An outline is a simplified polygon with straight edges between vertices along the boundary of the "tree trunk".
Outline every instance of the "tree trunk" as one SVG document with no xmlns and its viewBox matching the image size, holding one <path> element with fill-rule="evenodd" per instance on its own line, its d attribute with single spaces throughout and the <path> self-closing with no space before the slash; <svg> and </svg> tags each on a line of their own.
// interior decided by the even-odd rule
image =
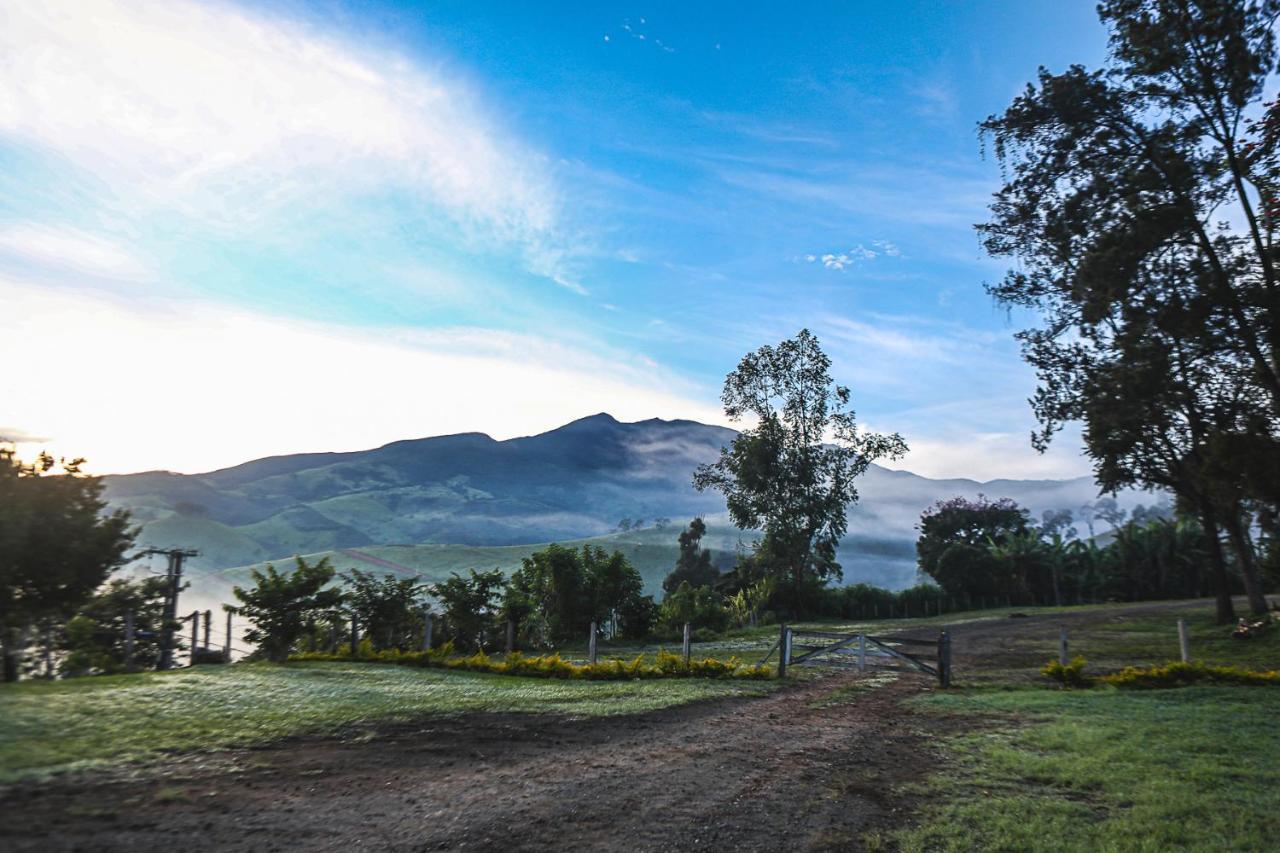
<svg viewBox="0 0 1280 853">
<path fill-rule="evenodd" d="M 11 629 L 0 630 L 0 655 L 3 659 L 3 682 L 8 683 L 19 681 L 20 676 L 20 664 L 21 660 L 20 645 L 17 641 L 17 632 Z"/>
<path fill-rule="evenodd" d="M 1235 614 L 1231 596 L 1230 582 L 1228 577 L 1218 525 L 1216 518 L 1211 510 L 1204 510 L 1202 517 L 1202 522 L 1208 542 L 1216 599 L 1216 620 L 1218 624 L 1228 624 L 1235 621 Z"/>
<path fill-rule="evenodd" d="M 1228 514 L 1223 523 L 1235 553 L 1238 559 L 1251 613 L 1255 615 L 1264 615 L 1269 611 L 1261 580 L 1258 573 L 1253 547 L 1244 524 L 1242 515 L 1239 511 Z"/>
</svg>

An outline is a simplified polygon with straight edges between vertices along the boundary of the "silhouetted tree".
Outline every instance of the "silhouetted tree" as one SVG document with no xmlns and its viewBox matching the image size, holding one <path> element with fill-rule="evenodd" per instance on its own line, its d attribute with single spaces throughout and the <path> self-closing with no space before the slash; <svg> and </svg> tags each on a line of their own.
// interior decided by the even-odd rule
<svg viewBox="0 0 1280 853">
<path fill-rule="evenodd" d="M 712 563 L 712 556 L 710 551 L 701 547 L 701 541 L 706 532 L 705 522 L 700 517 L 692 520 L 688 528 L 680 533 L 678 538 L 679 552 L 676 565 L 663 581 L 663 591 L 669 595 L 683 583 L 688 582 L 692 588 L 714 585 L 720 574 L 718 570 Z"/>
<path fill-rule="evenodd" d="M 53 473 L 56 461 L 45 453 L 29 464 L 21 462 L 12 448 L 0 447 L 0 644 L 3 654 L 3 680 L 18 680 L 23 655 L 39 633 L 46 649 L 52 650 L 54 632 L 82 606 L 124 561 L 125 551 L 132 545 L 136 532 L 130 528 L 128 513 L 120 510 L 106 515 L 101 478 L 83 474 L 83 460 L 62 461 L 62 473 Z M 51 658 L 46 657 L 46 668 L 51 667 Z"/>
<path fill-rule="evenodd" d="M 1111 32 L 1111 64 L 1100 72 L 1073 66 L 1058 75 L 1045 70 L 1004 113 L 982 123 L 1008 176 L 992 207 L 992 220 L 980 228 L 988 252 L 1017 259 L 1019 265 L 990 291 L 1005 305 L 1039 309 L 1044 325 L 1018 334 L 1040 381 L 1033 405 L 1043 428 L 1033 439 L 1041 449 L 1066 421 L 1084 421 L 1086 447 L 1105 492 L 1131 485 L 1167 488 L 1198 515 L 1209 541 L 1221 621 L 1233 617 L 1220 534 L 1225 530 L 1236 549 L 1253 608 L 1263 602 L 1239 533 L 1246 495 L 1222 491 L 1234 474 L 1213 447 L 1251 436 L 1255 455 L 1280 456 L 1280 287 L 1272 245 L 1276 222 L 1275 126 L 1251 129 L 1247 119 L 1275 65 L 1274 25 L 1280 6 L 1275 0 L 1106 0 L 1098 11 Z M 1221 227 L 1230 209 L 1240 227 Z"/>
<path fill-rule="evenodd" d="M 1024 579 L 1019 576 L 1017 567 L 994 557 L 990 548 L 1004 546 L 1010 539 L 1027 533 L 1029 527 L 1028 512 L 1008 498 L 991 501 L 980 495 L 976 501 L 960 497 L 937 503 L 922 514 L 919 526 L 920 534 L 916 546 L 919 569 L 934 579 L 948 594 L 970 600 L 998 596 L 1021 596 L 1025 590 Z"/>
<path fill-rule="evenodd" d="M 755 551 L 768 571 L 779 579 L 779 596 L 796 612 L 804 612 L 816 598 L 817 592 L 828 579 L 841 577 L 841 569 L 835 558 L 836 548 L 847 527 L 846 509 L 859 498 L 854 482 L 876 458 L 899 458 L 907 449 L 900 435 L 880 435 L 858 430 L 847 388 L 833 384 L 830 374 L 830 360 L 807 328 L 795 337 L 746 355 L 726 379 L 722 395 L 725 413 L 732 422 L 751 417 L 756 425 L 741 431 L 715 464 L 699 466 L 693 484 L 700 490 L 714 488 L 724 493 L 731 518 L 740 529 L 759 529 L 764 533 Z"/>
</svg>

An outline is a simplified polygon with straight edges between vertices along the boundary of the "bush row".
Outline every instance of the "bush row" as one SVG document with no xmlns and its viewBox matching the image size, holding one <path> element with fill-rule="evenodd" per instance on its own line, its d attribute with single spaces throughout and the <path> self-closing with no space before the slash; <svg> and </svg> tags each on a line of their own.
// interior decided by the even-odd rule
<svg viewBox="0 0 1280 853">
<path fill-rule="evenodd" d="M 1067 665 L 1052 660 L 1041 669 L 1042 675 L 1066 687 L 1087 687 L 1097 684 L 1107 684 L 1130 689 L 1152 689 L 1188 686 L 1199 683 L 1238 685 L 1267 685 L 1280 686 L 1280 670 L 1257 671 L 1235 666 L 1217 666 L 1194 662 L 1172 662 L 1162 666 L 1144 667 L 1127 667 L 1120 671 L 1094 677 L 1085 675 L 1083 671 L 1086 662 L 1083 657 L 1075 657 Z"/>
<path fill-rule="evenodd" d="M 773 676 L 770 667 L 743 665 L 736 656 L 723 660 L 712 658 L 691 658 L 687 664 L 681 655 L 659 650 L 654 663 L 646 663 L 643 653 L 628 661 L 617 659 L 581 664 L 563 659 L 558 653 L 528 657 L 517 651 L 500 658 L 492 658 L 482 651 L 469 656 L 455 655 L 451 643 L 427 652 L 386 650 L 359 656 L 351 655 L 348 647 L 340 647 L 336 653 L 314 652 L 295 654 L 290 661 L 327 661 L 383 663 L 534 677 L 592 680 L 627 680 L 661 678 L 715 678 L 766 679 Z"/>
</svg>

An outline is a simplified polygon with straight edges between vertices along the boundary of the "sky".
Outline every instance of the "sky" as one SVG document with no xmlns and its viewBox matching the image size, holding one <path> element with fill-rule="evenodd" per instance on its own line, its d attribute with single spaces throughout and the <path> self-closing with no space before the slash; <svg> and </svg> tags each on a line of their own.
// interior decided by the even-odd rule
<svg viewBox="0 0 1280 853">
<path fill-rule="evenodd" d="M 1013 333 L 1029 320 L 996 306 L 982 287 L 1001 278 L 1006 262 L 985 257 L 974 231 L 1001 176 L 975 125 L 1006 106 L 1041 67 L 1101 63 L 1107 40 L 1088 2 L 522 4 L 482 2 L 263 4 L 177 0 L 0 0 L 0 361 L 5 368 L 0 430 L 26 456 L 40 449 L 86 458 L 91 472 L 204 471 L 271 454 L 366 448 L 405 438 L 476 430 L 500 438 L 537 433 L 601 410 L 627 421 L 661 416 L 724 424 L 719 387 L 745 352 L 812 329 L 865 427 L 902 434 L 912 449 L 896 466 L 934 477 L 1067 477 L 1089 473 L 1072 432 L 1042 456 L 1029 446 L 1034 375 L 1020 360 Z"/>
</svg>

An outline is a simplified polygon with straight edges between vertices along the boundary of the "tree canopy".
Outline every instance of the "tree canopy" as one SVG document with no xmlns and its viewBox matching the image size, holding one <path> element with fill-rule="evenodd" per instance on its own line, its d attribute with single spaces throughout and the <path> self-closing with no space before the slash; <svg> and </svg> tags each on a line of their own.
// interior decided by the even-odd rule
<svg viewBox="0 0 1280 853">
<path fill-rule="evenodd" d="M 60 473 L 54 470 L 59 463 L 45 453 L 32 463 L 22 463 L 11 448 L 0 447 L 0 642 L 3 646 L 5 681 L 17 679 L 22 656 L 31 642 L 35 628 L 65 623 L 122 564 L 135 536 L 128 513 L 120 510 L 107 514 L 101 478 L 83 473 L 84 460 L 62 460 Z"/>
<path fill-rule="evenodd" d="M 286 660 L 300 638 L 307 634 L 311 624 L 342 603 L 342 591 L 328 586 L 335 574 L 327 556 L 315 563 L 308 563 L 303 557 L 296 557 L 293 572 L 281 573 L 270 563 L 262 570 L 255 568 L 250 571 L 255 585 L 249 588 L 233 587 L 233 594 L 240 603 L 237 610 L 254 625 L 244 634 L 247 640 L 258 645 L 260 653 L 271 661 L 280 662 Z"/>
<path fill-rule="evenodd" d="M 1098 10 L 1111 35 L 1108 67 L 1091 71 L 1077 65 L 1056 74 L 1044 69 L 1005 112 L 982 123 L 1007 177 L 980 232 L 988 253 L 1017 260 L 1017 266 L 989 290 L 1001 304 L 1038 310 L 1042 324 L 1019 333 L 1025 358 L 1036 370 L 1040 384 L 1031 403 L 1042 427 L 1032 440 L 1041 449 L 1067 421 L 1080 421 L 1099 484 L 1106 492 L 1129 486 L 1168 488 L 1198 517 L 1207 534 L 1222 620 L 1233 615 L 1221 531 L 1234 547 L 1253 609 L 1265 608 L 1248 538 L 1250 505 L 1275 501 L 1268 477 L 1248 479 L 1246 468 L 1280 468 L 1280 286 L 1275 245 L 1280 124 L 1273 106 L 1260 124 L 1248 121 L 1277 62 L 1274 26 L 1280 7 L 1276 0 L 1105 0 Z"/>
<path fill-rule="evenodd" d="M 741 431 L 715 463 L 698 467 L 693 484 L 700 490 L 714 488 L 724 493 L 731 518 L 739 528 L 763 531 L 756 551 L 767 570 L 780 579 L 779 594 L 793 610 L 803 611 L 824 582 L 843 575 L 835 558 L 837 545 L 847 529 L 846 509 L 858 499 L 855 481 L 876 458 L 899 458 L 907 449 L 900 435 L 881 435 L 859 430 L 850 403 L 850 389 L 834 384 L 830 374 L 831 363 L 815 336 L 805 328 L 793 338 L 746 355 L 726 379 L 722 395 L 725 413 L 733 423 L 751 418 L 755 425 Z"/>
</svg>

